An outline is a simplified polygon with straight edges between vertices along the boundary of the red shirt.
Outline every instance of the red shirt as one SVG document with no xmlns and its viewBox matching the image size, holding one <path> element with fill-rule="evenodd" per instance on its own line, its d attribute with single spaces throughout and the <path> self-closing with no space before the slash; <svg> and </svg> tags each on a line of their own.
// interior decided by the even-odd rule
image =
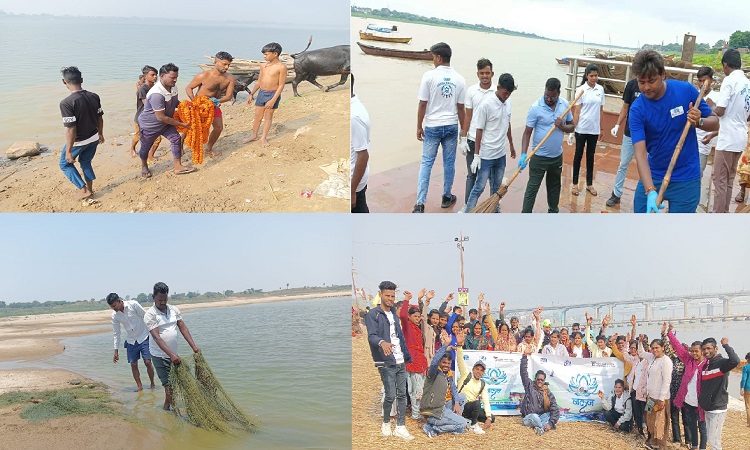
<svg viewBox="0 0 750 450">
<path fill-rule="evenodd" d="M 408 318 L 408 310 L 410 306 L 405 300 L 399 312 L 399 316 L 401 320 L 402 330 L 408 351 L 412 358 L 412 362 L 406 364 L 406 371 L 414 373 L 426 373 L 428 367 L 426 358 L 424 352 L 423 334 L 421 329 L 418 325 L 414 325 Z"/>
</svg>

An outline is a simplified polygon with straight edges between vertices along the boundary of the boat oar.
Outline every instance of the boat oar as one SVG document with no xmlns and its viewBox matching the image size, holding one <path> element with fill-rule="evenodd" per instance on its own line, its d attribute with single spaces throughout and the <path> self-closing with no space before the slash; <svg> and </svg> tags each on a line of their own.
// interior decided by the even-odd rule
<svg viewBox="0 0 750 450">
<path fill-rule="evenodd" d="M 679 140 L 673 154 L 666 173 L 664 177 L 658 193 L 656 204 L 660 206 L 664 198 L 664 195 L 669 184 L 674 167 L 681 151 L 685 140 L 691 126 L 690 120 L 687 120 Z M 707 90 L 710 80 L 707 79 L 701 87 L 698 98 L 694 104 L 694 107 L 699 107 L 704 95 L 705 90 Z"/>
<path fill-rule="evenodd" d="M 502 184 L 497 191 L 484 201 L 471 210 L 471 213 L 494 213 L 501 199 L 507 194 L 508 188 L 520 173 L 523 169 L 519 166 L 506 184 Z M 548 139 L 557 128 L 553 125 L 544 137 L 528 154 L 526 160 L 528 162 L 538 150 Z M 583 89 L 570 104 L 560 117 L 563 120 L 584 93 Z M 479 155 L 474 156 L 479 158 Z"/>
</svg>

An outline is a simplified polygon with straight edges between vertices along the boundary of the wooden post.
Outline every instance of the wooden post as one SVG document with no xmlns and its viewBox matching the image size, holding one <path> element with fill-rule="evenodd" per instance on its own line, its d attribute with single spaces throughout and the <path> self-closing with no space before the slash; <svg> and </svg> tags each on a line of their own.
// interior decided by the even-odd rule
<svg viewBox="0 0 750 450">
<path fill-rule="evenodd" d="M 682 52 L 681 57 L 681 61 L 692 63 L 695 49 L 696 36 L 689 34 L 685 34 L 684 36 Z"/>
</svg>

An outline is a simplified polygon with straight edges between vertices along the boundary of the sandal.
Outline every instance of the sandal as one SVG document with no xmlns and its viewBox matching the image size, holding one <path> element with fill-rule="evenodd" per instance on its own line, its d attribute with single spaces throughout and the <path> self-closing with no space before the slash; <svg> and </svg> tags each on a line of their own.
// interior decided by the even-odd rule
<svg viewBox="0 0 750 450">
<path fill-rule="evenodd" d="M 579 194 L 579 189 L 577 185 L 574 185 L 572 189 L 572 195 L 578 196 Z"/>
<path fill-rule="evenodd" d="M 147 169 L 145 170 L 142 169 L 141 174 L 142 177 L 145 178 L 151 178 L 152 176 L 152 175 L 151 171 Z"/>
<path fill-rule="evenodd" d="M 740 191 L 735 198 L 735 202 L 740 203 L 744 203 L 745 199 L 745 195 L 744 191 Z"/>
<path fill-rule="evenodd" d="M 597 196 L 598 194 L 597 192 L 592 185 L 588 186 L 587 185 L 586 190 L 593 196 Z"/>
</svg>

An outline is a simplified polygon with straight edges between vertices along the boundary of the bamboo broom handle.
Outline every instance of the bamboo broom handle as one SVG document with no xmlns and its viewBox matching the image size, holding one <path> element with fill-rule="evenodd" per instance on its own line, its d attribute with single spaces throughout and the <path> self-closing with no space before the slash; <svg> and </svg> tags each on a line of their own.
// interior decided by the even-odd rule
<svg viewBox="0 0 750 450">
<path fill-rule="evenodd" d="M 557 128 L 553 125 L 541 141 L 528 153 L 526 161 L 528 162 L 552 134 Z M 566 110 L 562 114 L 560 118 L 564 119 L 576 103 L 581 97 L 585 91 L 581 91 L 570 104 Z M 523 169 L 518 166 L 514 173 L 505 186 L 510 186 L 515 179 L 520 173 Z"/>
<path fill-rule="evenodd" d="M 671 158 L 668 168 L 661 185 L 659 191 L 656 203 L 658 206 L 662 203 L 666 190 L 669 184 L 674 167 L 684 144 L 684 142 L 691 126 L 690 120 L 687 120 L 679 140 Z M 710 80 L 707 79 L 701 87 L 698 98 L 694 104 L 694 107 L 699 107 L 703 98 L 704 92 L 708 87 Z"/>
</svg>

